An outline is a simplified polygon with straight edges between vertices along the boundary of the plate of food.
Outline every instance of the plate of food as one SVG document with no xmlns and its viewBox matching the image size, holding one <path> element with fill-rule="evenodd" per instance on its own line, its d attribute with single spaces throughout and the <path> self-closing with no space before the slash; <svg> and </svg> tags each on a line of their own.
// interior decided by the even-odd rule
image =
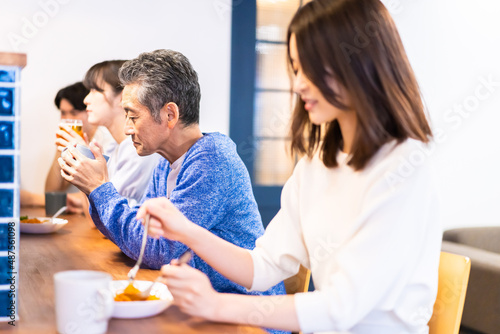
<svg viewBox="0 0 500 334">
<path fill-rule="evenodd" d="M 115 299 L 112 317 L 124 319 L 130 319 L 150 317 L 154 316 L 162 312 L 172 304 L 173 298 L 166 285 L 156 282 L 152 288 L 149 295 L 146 299 L 138 298 L 138 292 L 147 290 L 153 282 L 151 281 L 147 281 L 135 280 L 131 286 L 128 280 L 118 280 L 111 283 L 111 290 Z"/>
<path fill-rule="evenodd" d="M 57 218 L 52 219 L 49 217 L 38 217 L 28 218 L 28 216 L 22 216 L 20 219 L 20 230 L 22 233 L 39 234 L 45 234 L 52 233 L 60 229 L 69 222 L 65 219 Z"/>
</svg>

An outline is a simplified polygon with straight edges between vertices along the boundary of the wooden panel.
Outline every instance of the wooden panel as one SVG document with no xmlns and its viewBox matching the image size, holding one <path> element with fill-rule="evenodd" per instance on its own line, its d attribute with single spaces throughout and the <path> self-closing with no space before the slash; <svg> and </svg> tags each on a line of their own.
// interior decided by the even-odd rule
<svg viewBox="0 0 500 334">
<path fill-rule="evenodd" d="M 0 52 L 0 65 L 13 66 L 21 67 L 22 68 L 26 66 L 27 62 L 27 55 L 23 53 L 14 53 Z"/>
</svg>

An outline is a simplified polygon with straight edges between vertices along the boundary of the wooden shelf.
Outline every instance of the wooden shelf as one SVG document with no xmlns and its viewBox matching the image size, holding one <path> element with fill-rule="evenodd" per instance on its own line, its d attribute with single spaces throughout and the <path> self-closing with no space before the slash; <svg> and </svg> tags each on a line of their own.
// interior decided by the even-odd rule
<svg viewBox="0 0 500 334">
<path fill-rule="evenodd" d="M 18 53 L 0 52 L 0 65 L 13 66 L 17 66 L 22 68 L 26 66 L 27 62 L 27 55 L 23 53 Z"/>
</svg>

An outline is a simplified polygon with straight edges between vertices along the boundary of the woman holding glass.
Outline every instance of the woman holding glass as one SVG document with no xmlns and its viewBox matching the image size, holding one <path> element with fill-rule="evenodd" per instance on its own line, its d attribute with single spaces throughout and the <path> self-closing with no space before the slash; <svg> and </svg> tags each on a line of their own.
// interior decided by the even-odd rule
<svg viewBox="0 0 500 334">
<path fill-rule="evenodd" d="M 385 7 L 377 0 L 315 0 L 302 7 L 293 18 L 288 31 L 288 59 L 295 75 L 293 85 L 297 100 L 291 127 L 292 151 L 303 155 L 283 189 L 280 209 L 252 251 L 241 249 L 218 238 L 189 221 L 165 198 L 153 199 L 144 203 L 138 213 L 139 219 L 151 214 L 149 233 L 156 237 L 164 236 L 186 244 L 210 265 L 230 279 L 252 290 L 262 290 L 297 273 L 301 264 L 312 271 L 316 291 L 285 296 L 258 297 L 221 294 L 214 291 L 202 273 L 176 262 L 162 268 L 162 275 L 180 308 L 185 312 L 215 321 L 234 322 L 288 330 L 310 332 L 394 334 L 409 333 L 426 333 L 436 295 L 441 236 L 436 192 L 429 163 L 422 150 L 430 141 L 432 134 L 423 109 L 419 88 L 394 23 Z"/>
</svg>

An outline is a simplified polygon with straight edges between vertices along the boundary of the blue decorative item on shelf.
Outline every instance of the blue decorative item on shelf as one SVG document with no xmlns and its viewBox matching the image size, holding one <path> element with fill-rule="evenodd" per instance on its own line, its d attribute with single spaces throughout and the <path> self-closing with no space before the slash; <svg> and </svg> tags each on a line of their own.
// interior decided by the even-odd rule
<svg viewBox="0 0 500 334">
<path fill-rule="evenodd" d="M 10 183 L 14 182 L 14 157 L 12 156 L 0 156 L 0 183 Z"/>
<path fill-rule="evenodd" d="M 14 149 L 14 122 L 0 122 L 0 149 Z"/>
<path fill-rule="evenodd" d="M 4 251 L 8 251 L 8 250 L 9 242 L 8 244 L 9 238 L 9 225 L 6 223 L 0 223 L 0 252 Z M 17 231 L 13 232 L 16 233 L 17 233 Z"/>
<path fill-rule="evenodd" d="M 10 309 L 6 306 L 11 305 L 12 300 L 14 296 L 10 290 L 3 290 L 1 291 L 0 292 L 0 305 L 4 306 L 6 307 L 0 307 L 0 317 L 6 317 L 10 316 Z"/>
<path fill-rule="evenodd" d="M 16 76 L 16 70 L 12 69 L 0 69 L 0 82 L 15 82 Z"/>
<path fill-rule="evenodd" d="M 26 64 L 26 54 L 0 52 L 0 322 L 7 322 L 11 325 L 16 326 L 15 322 L 18 318 L 18 307 L 17 303 L 19 290 L 19 250 L 20 180 L 19 171 L 20 143 L 19 139 L 20 119 L 19 115 L 20 91 L 20 76 L 21 70 Z"/>
<path fill-rule="evenodd" d="M 14 114 L 14 88 L 0 87 L 0 115 L 11 116 L 15 115 Z"/>
<path fill-rule="evenodd" d="M 0 189 L 0 217 L 12 217 L 14 212 L 14 191 L 11 189 Z"/>
<path fill-rule="evenodd" d="M 0 256 L 0 282 L 8 282 L 8 280 L 11 276 L 11 272 L 15 271 L 16 270 L 11 270 L 11 265 L 10 265 L 8 256 Z"/>
</svg>

